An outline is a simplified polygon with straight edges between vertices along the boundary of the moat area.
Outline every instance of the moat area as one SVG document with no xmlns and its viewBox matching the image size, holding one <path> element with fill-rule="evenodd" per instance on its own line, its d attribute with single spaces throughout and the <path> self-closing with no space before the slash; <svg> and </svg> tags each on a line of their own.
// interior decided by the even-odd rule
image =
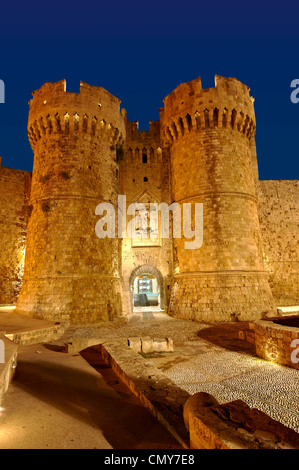
<svg viewBox="0 0 299 470">
<path fill-rule="evenodd" d="M 148 354 L 146 358 L 181 388 L 192 394 L 198 391 L 204 391 L 214 395 L 221 404 L 240 398 L 251 407 L 255 407 L 299 433 L 299 384 L 298 371 L 293 369 L 263 360 L 255 355 L 252 343 L 240 340 L 238 331 L 245 326 L 240 322 L 225 324 L 204 324 L 174 319 L 159 311 L 153 312 L 145 310 L 133 314 L 128 318 L 86 327 L 69 327 L 57 342 L 20 346 L 16 374 L 2 404 L 1 419 L 0 448 L 180 448 L 172 436 L 143 408 L 103 363 L 100 358 L 88 357 L 87 353 L 65 352 L 65 344 L 76 338 L 98 338 L 99 344 L 110 340 L 140 336 L 149 336 L 157 338 L 169 337 L 173 339 L 175 351 Z"/>
<path fill-rule="evenodd" d="M 97 370 L 78 354 L 64 354 L 58 346 L 38 344 L 22 347 L 19 356 L 17 370 L 6 396 L 0 412 L 1 429 L 0 434 L 0 449 L 160 449 L 180 449 L 181 447 L 162 425 L 156 420 L 151 415 L 119 380 L 114 375 L 109 368 L 102 369 L 98 360 Z M 89 360 L 96 362 L 91 358 L 89 352 Z"/>
</svg>

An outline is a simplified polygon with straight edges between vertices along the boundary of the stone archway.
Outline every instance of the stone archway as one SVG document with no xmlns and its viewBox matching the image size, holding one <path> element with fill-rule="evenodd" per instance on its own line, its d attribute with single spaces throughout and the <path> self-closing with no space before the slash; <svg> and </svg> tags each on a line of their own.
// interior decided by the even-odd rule
<svg viewBox="0 0 299 470">
<path fill-rule="evenodd" d="M 143 265 L 134 269 L 131 274 L 129 280 L 130 297 L 131 309 L 133 312 L 133 287 L 134 281 L 136 278 L 138 276 L 145 273 L 150 274 L 156 277 L 158 283 L 160 294 L 160 307 L 163 311 L 165 308 L 165 292 L 164 279 L 160 271 L 155 267 L 151 265 Z"/>
</svg>

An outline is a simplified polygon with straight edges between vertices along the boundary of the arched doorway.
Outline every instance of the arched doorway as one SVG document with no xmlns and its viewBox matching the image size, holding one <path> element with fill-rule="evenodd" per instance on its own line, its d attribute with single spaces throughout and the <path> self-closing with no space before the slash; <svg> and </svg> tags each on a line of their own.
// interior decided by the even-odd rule
<svg viewBox="0 0 299 470">
<path fill-rule="evenodd" d="M 165 289 L 163 277 L 160 271 L 152 265 L 142 265 L 132 271 L 129 282 L 130 288 L 131 311 L 135 311 L 144 307 L 151 308 L 159 308 L 164 311 L 165 305 Z"/>
</svg>

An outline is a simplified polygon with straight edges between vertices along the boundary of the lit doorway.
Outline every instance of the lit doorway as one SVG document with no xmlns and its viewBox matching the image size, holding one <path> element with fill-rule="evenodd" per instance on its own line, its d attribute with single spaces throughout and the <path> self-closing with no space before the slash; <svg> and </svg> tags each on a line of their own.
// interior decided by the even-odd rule
<svg viewBox="0 0 299 470">
<path fill-rule="evenodd" d="M 133 304 L 134 308 L 143 307 L 160 307 L 160 295 L 158 283 L 157 279 L 153 274 L 145 273 L 140 275 L 136 276 L 133 286 Z"/>
<path fill-rule="evenodd" d="M 164 279 L 160 271 L 155 267 L 151 265 L 141 265 L 133 270 L 130 276 L 129 282 L 130 290 L 131 312 L 143 311 L 160 311 L 165 309 L 165 292 Z"/>
</svg>

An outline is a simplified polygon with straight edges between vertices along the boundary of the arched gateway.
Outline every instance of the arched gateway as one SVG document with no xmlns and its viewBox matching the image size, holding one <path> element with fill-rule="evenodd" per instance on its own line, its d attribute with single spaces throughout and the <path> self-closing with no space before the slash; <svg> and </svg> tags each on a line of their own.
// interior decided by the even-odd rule
<svg viewBox="0 0 299 470">
<path fill-rule="evenodd" d="M 142 265 L 132 271 L 129 279 L 130 293 L 131 308 L 141 306 L 160 306 L 161 310 L 165 308 L 165 292 L 164 279 L 160 271 L 156 267 L 149 265 Z"/>
</svg>

